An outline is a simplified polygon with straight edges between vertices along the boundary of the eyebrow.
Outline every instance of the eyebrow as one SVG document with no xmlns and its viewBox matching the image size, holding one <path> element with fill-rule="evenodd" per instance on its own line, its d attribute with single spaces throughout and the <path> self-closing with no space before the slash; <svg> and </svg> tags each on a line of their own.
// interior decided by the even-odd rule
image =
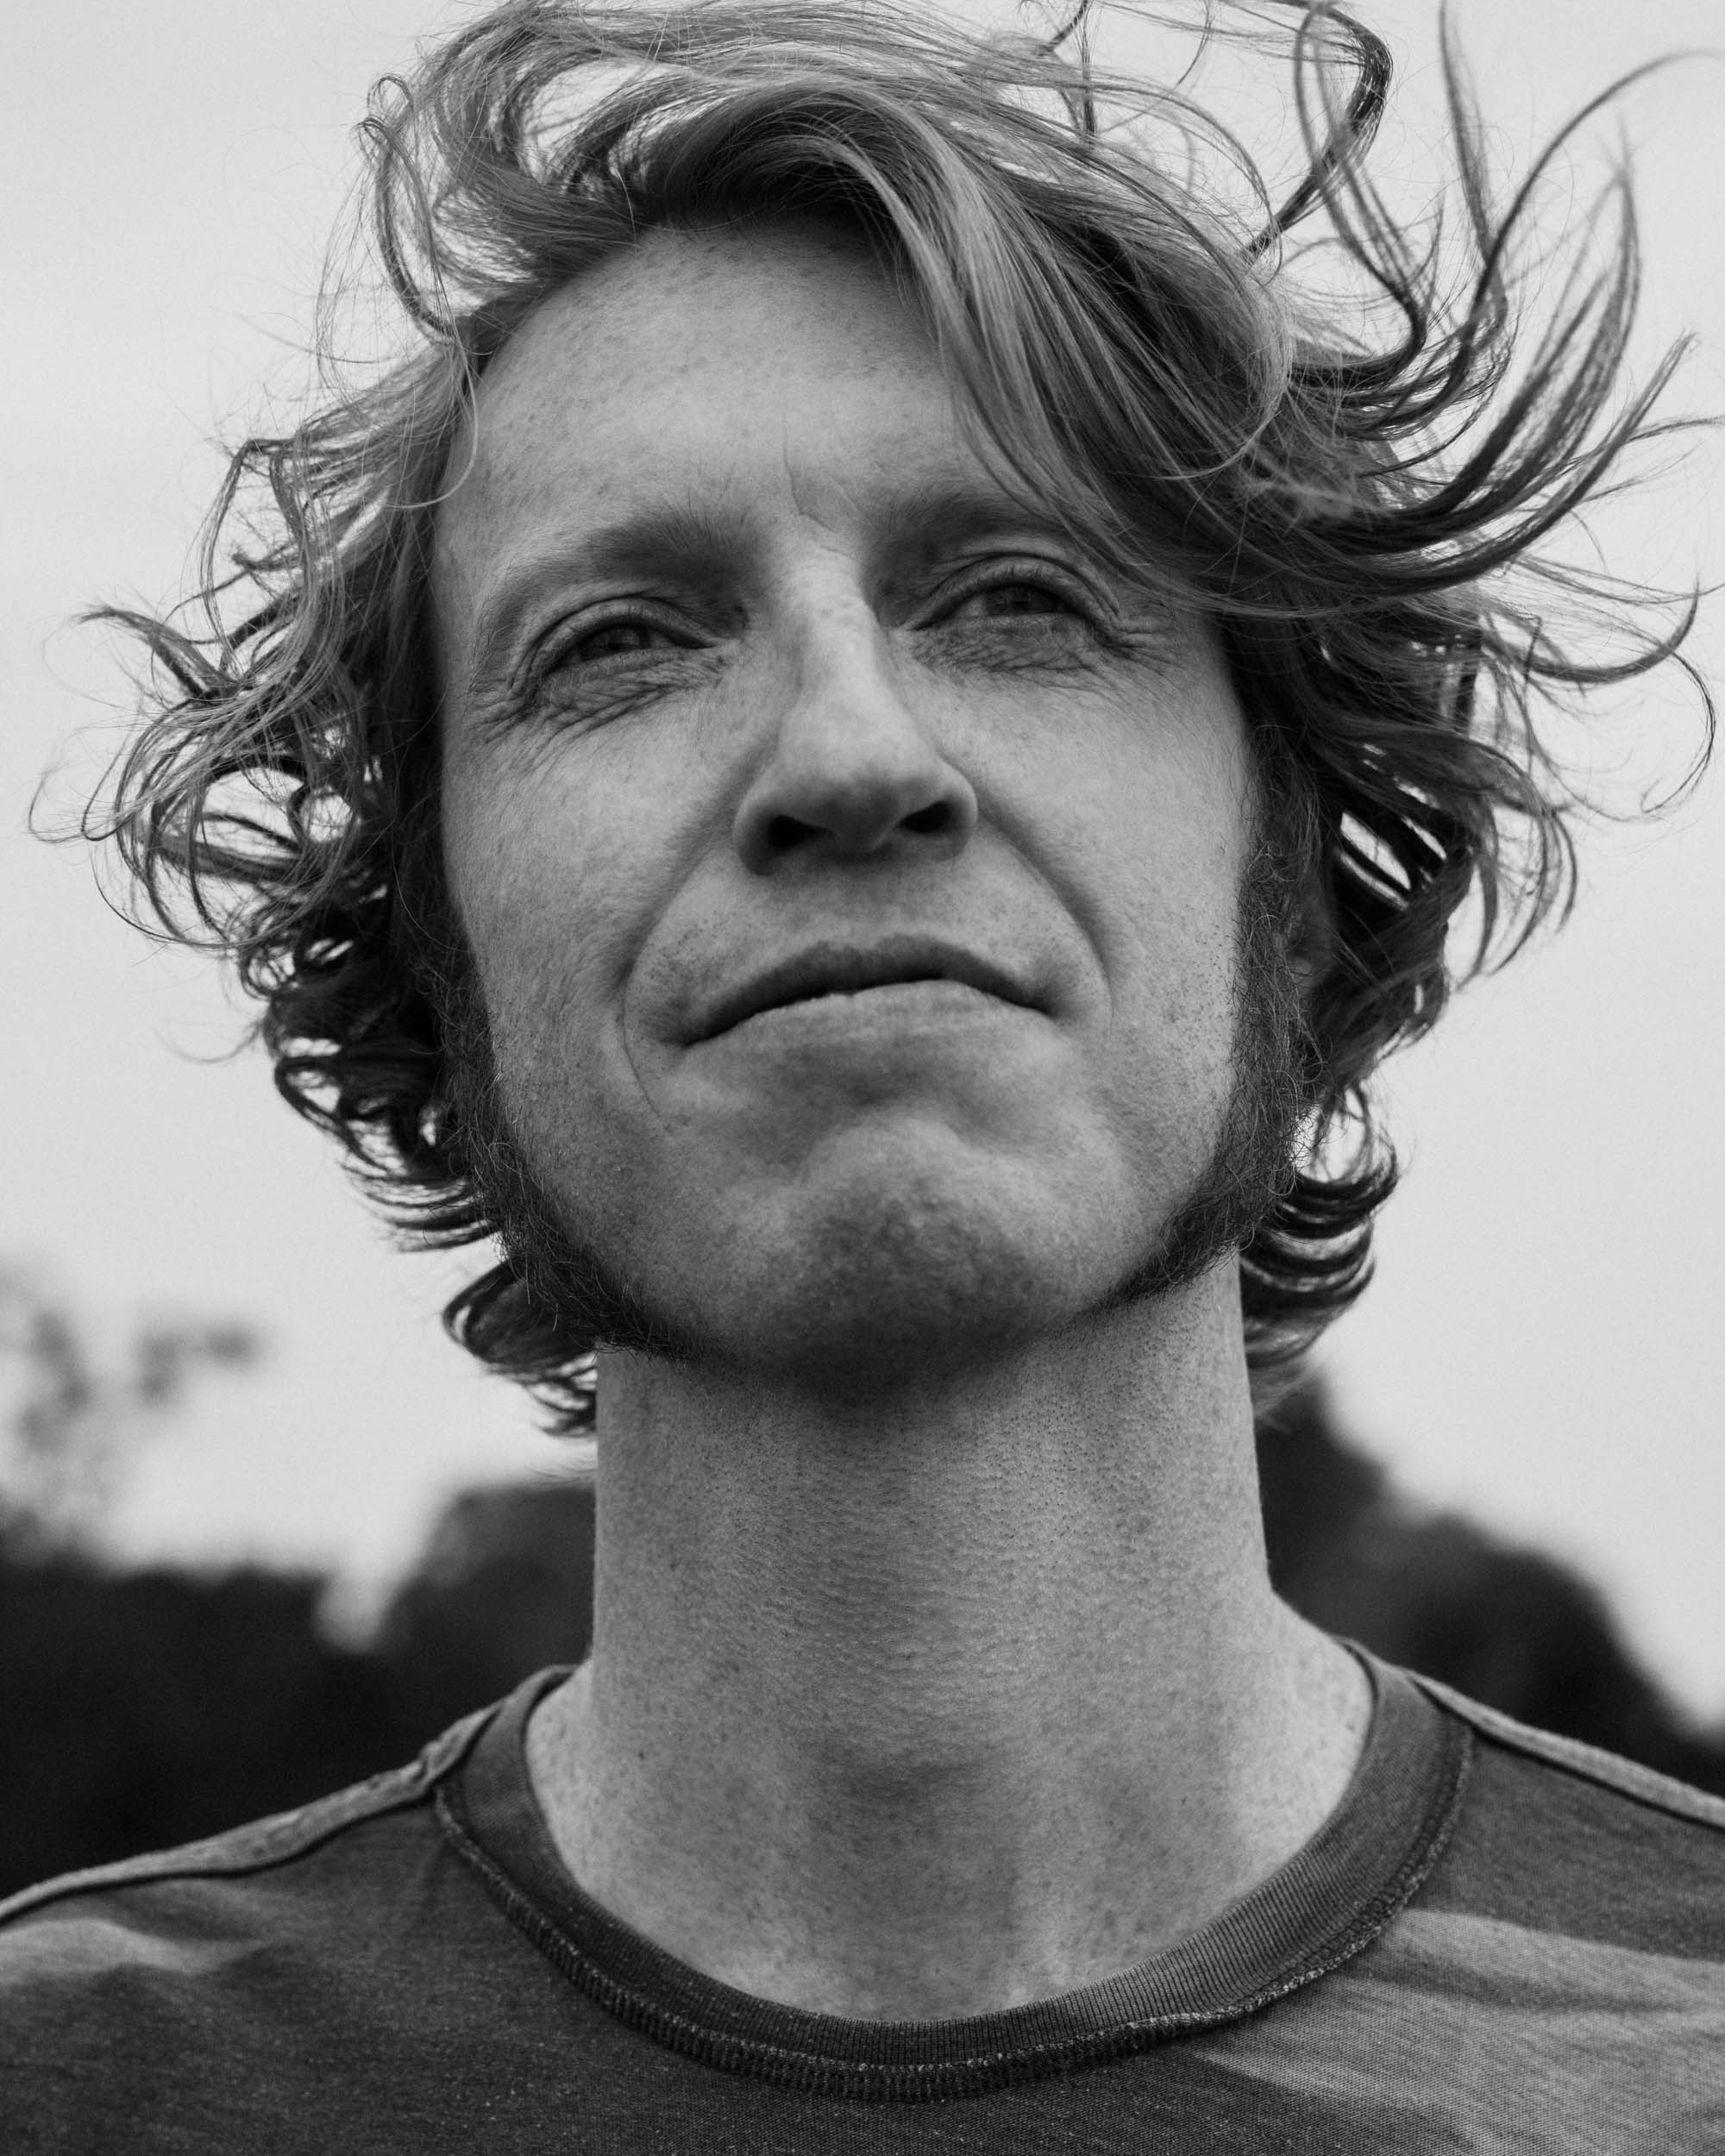
<svg viewBox="0 0 1725 2156">
<path fill-rule="evenodd" d="M 489 678 L 515 640 L 523 620 L 548 592 L 588 578 L 674 576 L 685 582 L 713 581 L 732 570 L 749 542 L 748 519 L 714 516 L 687 504 L 656 504 L 509 566 L 480 602 L 466 673 L 468 693 Z M 1067 536 L 1058 521 L 993 486 L 923 480 L 896 494 L 884 505 L 873 548 L 876 558 L 918 571 L 986 533 L 1013 529 L 1052 537 Z"/>
<path fill-rule="evenodd" d="M 488 678 L 518 634 L 522 621 L 547 593 L 567 583 L 588 578 L 665 574 L 711 577 L 721 566 L 734 560 L 745 536 L 738 526 L 682 505 L 656 505 L 509 566 L 483 598 L 478 610 L 466 673 L 469 690 Z"/>
<path fill-rule="evenodd" d="M 996 486 L 973 482 L 940 483 L 923 481 L 913 486 L 888 505 L 883 521 L 882 555 L 924 567 L 978 537 L 1007 530 L 1065 540 L 1070 536 L 1057 517 Z"/>
</svg>

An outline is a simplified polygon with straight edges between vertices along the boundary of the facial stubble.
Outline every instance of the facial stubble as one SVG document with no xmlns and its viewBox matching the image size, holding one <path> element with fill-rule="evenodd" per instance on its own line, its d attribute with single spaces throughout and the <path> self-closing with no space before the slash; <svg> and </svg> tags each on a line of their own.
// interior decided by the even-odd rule
<svg viewBox="0 0 1725 2156">
<path fill-rule="evenodd" d="M 724 1343 L 704 1338 L 686 1317 L 668 1310 L 580 1232 L 533 1163 L 509 1118 L 476 962 L 460 930 L 450 924 L 435 983 L 448 1075 L 454 1146 L 541 1343 L 554 1338 L 570 1366 L 602 1346 L 681 1361 L 731 1360 Z M 1098 1307 L 1111 1309 L 1170 1295 L 1242 1248 L 1295 1182 L 1295 1146 L 1307 1108 L 1305 1036 L 1298 977 L 1290 956 L 1294 935 L 1289 877 L 1273 847 L 1260 838 L 1241 882 L 1236 938 L 1234 1007 L 1229 1094 L 1207 1162 L 1151 1251 L 1119 1281 Z"/>
</svg>

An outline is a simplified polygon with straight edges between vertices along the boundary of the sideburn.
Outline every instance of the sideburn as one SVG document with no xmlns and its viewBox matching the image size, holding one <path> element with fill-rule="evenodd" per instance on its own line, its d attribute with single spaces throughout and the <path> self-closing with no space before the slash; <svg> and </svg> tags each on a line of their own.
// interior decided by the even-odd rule
<svg viewBox="0 0 1725 2156">
<path fill-rule="evenodd" d="M 1236 983 L 1232 1091 L 1208 1163 L 1149 1259 L 1129 1275 L 1109 1299 L 1110 1308 L 1158 1296 L 1195 1280 L 1247 1244 L 1296 1184 L 1296 1144 L 1311 1103 L 1311 1055 L 1300 973 L 1294 959 L 1306 926 L 1295 834 L 1264 814 L 1240 889 L 1236 934 Z"/>
<path fill-rule="evenodd" d="M 442 1090 L 446 1154 L 471 1194 L 470 1216 L 502 1246 L 502 1261 L 451 1302 L 445 1319 L 463 1344 L 492 1368 L 536 1388 L 572 1429 L 591 1425 L 590 1356 L 600 1345 L 685 1361 L 700 1353 L 701 1344 L 651 1305 L 561 1221 L 511 1130 L 498 1081 L 489 1021 L 475 962 L 442 879 L 419 912 L 420 972 L 440 1016 L 446 1078 Z M 1218 1138 L 1204 1170 L 1154 1252 L 1108 1297 L 1108 1308 L 1160 1296 L 1195 1279 L 1245 1245 L 1295 1186 L 1295 1142 L 1310 1103 L 1308 1040 L 1295 956 L 1303 919 L 1290 833 L 1262 827 L 1242 881 L 1236 933 L 1235 1031 L 1232 1089 Z"/>
</svg>

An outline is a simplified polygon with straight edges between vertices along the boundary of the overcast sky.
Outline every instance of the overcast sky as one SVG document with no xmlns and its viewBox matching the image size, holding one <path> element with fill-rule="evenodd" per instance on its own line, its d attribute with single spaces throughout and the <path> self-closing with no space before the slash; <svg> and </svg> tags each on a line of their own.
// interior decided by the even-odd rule
<svg viewBox="0 0 1725 2156">
<path fill-rule="evenodd" d="M 557 1471 L 560 1457 L 506 1388 L 474 1376 L 436 1326 L 451 1263 L 391 1253 L 320 1144 L 276 1103 L 258 1057 L 221 1060 L 236 1021 L 201 965 L 148 950 L 100 906 L 79 851 L 28 841 L 22 826 L 39 773 L 57 757 L 87 773 L 120 681 L 101 645 L 62 626 L 93 597 L 170 595 L 220 466 L 210 442 L 259 417 L 258 383 L 293 392 L 323 238 L 352 172 L 347 134 L 374 75 L 408 59 L 413 36 L 464 14 L 398 0 L 293 0 L 267 9 L 213 0 L 156 0 L 147 9 L 19 10 L 3 80 L 9 394 L 0 619 L 0 847 L 7 899 L 3 1259 L 36 1264 L 110 1330 L 164 1309 L 237 1316 L 262 1326 L 271 1353 L 258 1374 L 210 1382 L 181 1423 L 138 1460 L 115 1530 L 132 1552 L 216 1558 L 247 1551 L 333 1565 L 361 1591 L 404 1561 L 442 1495 L 475 1476 Z M 1412 1171 L 1383 1225 L 1379 1280 L 1324 1351 L 1350 1420 L 1416 1493 L 1578 1557 L 1609 1589 L 1638 1644 L 1694 1707 L 1725 1714 L 1725 1151 L 1720 1068 L 1725 1041 L 1725 780 L 1716 779 L 1658 830 L 1588 839 L 1583 910 L 1562 937 L 1463 1001 L 1435 1042 L 1396 1067 L 1390 1088 Z M 1643 356 L 1685 327 L 1702 340 L 1679 400 L 1725 409 L 1724 67 L 1700 60 L 1636 94 L 1623 110 L 1637 148 L 1649 266 Z M 1502 157 L 1513 161 L 1618 72 L 1718 33 L 1716 0 L 1517 0 L 1513 9 L 1467 0 L 1457 10 Z M 1723 574 L 1711 455 L 1609 526 L 1613 562 L 1650 575 Z M 1383 147 L 1401 185 L 1428 186 L 1436 9 L 1425 0 L 1362 7 L 1406 61 L 1405 98 Z M 1680 738 L 1684 708 L 1672 696 L 1638 701 L 1617 738 Z M 1717 676 L 1725 636 L 1716 606 L 1696 648 Z"/>
</svg>

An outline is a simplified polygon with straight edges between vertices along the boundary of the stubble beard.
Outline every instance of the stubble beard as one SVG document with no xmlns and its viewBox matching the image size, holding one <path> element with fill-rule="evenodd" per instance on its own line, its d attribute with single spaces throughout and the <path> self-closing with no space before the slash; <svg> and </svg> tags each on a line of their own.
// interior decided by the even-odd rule
<svg viewBox="0 0 1725 2156">
<path fill-rule="evenodd" d="M 458 931 L 449 936 L 436 989 L 461 1162 L 542 1339 L 554 1336 L 570 1366 L 603 1347 L 686 1363 L 735 1363 L 737 1358 L 687 1319 L 666 1309 L 574 1228 L 512 1127 L 499 1078 L 490 1026 L 475 963 Z M 1151 1250 L 1095 1306 L 1108 1311 L 1171 1295 L 1241 1249 L 1295 1182 L 1296 1141 L 1307 1111 L 1305 1036 L 1299 987 L 1289 956 L 1292 936 L 1288 877 L 1266 844 L 1258 844 L 1242 882 L 1237 937 L 1234 1026 L 1230 1093 L 1208 1159 Z"/>
</svg>

